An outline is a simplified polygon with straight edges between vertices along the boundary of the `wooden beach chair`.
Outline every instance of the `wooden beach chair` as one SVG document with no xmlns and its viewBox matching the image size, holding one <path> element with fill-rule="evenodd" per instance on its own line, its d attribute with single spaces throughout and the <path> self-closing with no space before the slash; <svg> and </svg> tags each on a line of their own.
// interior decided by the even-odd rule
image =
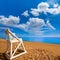
<svg viewBox="0 0 60 60">
<path fill-rule="evenodd" d="M 6 29 L 6 34 L 8 39 L 7 42 L 8 42 L 7 47 L 6 54 L 7 58 L 9 58 L 11 60 L 17 57 L 26 53 L 25 47 L 24 47 L 23 43 L 22 38 L 19 38 L 13 33 L 8 29 Z M 16 46 L 14 46 L 14 42 L 15 44 Z M 16 43 L 17 43 L 18 44 L 16 44 Z M 17 54 L 17 52 L 18 52 L 18 53 Z"/>
</svg>

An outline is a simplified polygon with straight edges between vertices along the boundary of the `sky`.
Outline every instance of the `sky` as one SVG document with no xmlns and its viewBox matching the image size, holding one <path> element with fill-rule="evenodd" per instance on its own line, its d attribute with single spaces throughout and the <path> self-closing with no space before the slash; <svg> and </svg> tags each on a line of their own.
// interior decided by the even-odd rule
<svg viewBox="0 0 60 60">
<path fill-rule="evenodd" d="M 8 28 L 13 32 L 19 37 L 37 37 L 35 36 L 40 37 L 60 37 L 60 0 L 0 0 L 0 37 L 3 38 L 5 37 L 5 30 Z"/>
</svg>

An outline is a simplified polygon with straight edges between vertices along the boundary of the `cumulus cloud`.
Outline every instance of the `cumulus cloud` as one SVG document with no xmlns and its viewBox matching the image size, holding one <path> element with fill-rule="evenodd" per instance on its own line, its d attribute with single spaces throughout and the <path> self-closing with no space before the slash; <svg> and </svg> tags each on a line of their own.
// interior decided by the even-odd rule
<svg viewBox="0 0 60 60">
<path fill-rule="evenodd" d="M 50 9 L 48 9 L 48 13 L 56 15 L 56 14 L 60 14 L 60 9 L 58 8 L 59 9 L 55 8 L 54 9 L 52 8 Z"/>
<path fill-rule="evenodd" d="M 18 25 L 14 26 L 16 27 L 24 30 L 28 29 L 25 27 L 28 25 L 24 24 L 20 24 Z"/>
<path fill-rule="evenodd" d="M 37 35 L 41 35 L 50 30 L 55 30 L 55 28 L 51 25 L 49 21 L 46 22 L 48 23 L 45 23 L 43 19 L 37 18 L 30 18 L 28 19 L 30 20 L 25 23 L 21 23 L 23 24 L 19 23 L 20 21 L 19 15 L 18 17 L 12 16 L 7 17 L 3 16 L 0 16 L 0 24 L 5 24 L 3 25 L 15 27 L 23 30 L 29 33 L 36 34 Z"/>
<path fill-rule="evenodd" d="M 40 13 L 44 12 L 45 14 L 48 13 L 56 15 L 54 14 L 60 14 L 60 6 L 57 4 L 53 4 L 53 7 L 51 9 L 50 6 L 47 2 L 42 2 L 38 4 L 37 8 L 32 8 L 30 12 L 31 14 L 35 16 L 39 16 L 40 14 Z"/>
<path fill-rule="evenodd" d="M 39 9 L 34 9 L 32 7 L 30 13 L 35 16 L 39 16 L 40 14 L 39 13 Z"/>
<path fill-rule="evenodd" d="M 58 4 L 54 4 L 53 7 L 57 8 L 59 5 Z"/>
<path fill-rule="evenodd" d="M 26 17 L 28 17 L 29 16 L 28 11 L 27 9 L 25 12 L 20 15 L 22 15 Z"/>
<path fill-rule="evenodd" d="M 45 25 L 45 23 L 43 19 L 37 18 L 30 18 L 29 21 L 31 25 L 32 26 L 37 27 L 35 26 L 40 26 L 41 27 Z"/>
<path fill-rule="evenodd" d="M 26 22 L 26 24 L 21 24 L 17 26 L 19 28 L 29 33 L 40 35 L 41 33 L 41 35 L 47 31 L 50 30 L 54 30 L 51 24 L 49 23 L 51 25 L 46 25 L 46 24 L 43 19 L 37 18 L 29 18 L 29 21 Z"/>
<path fill-rule="evenodd" d="M 38 4 L 37 8 L 41 11 L 39 12 L 46 11 L 48 9 L 49 5 L 47 2 L 42 2 Z M 40 10 L 40 9 L 41 9 L 42 10 Z"/>
<path fill-rule="evenodd" d="M 12 26 L 18 24 L 20 20 L 19 16 L 17 17 L 11 15 L 9 17 L 1 16 L 0 17 L 0 24 L 3 24 L 8 26 Z"/>
<path fill-rule="evenodd" d="M 24 30 L 30 33 L 34 33 L 35 34 L 39 32 L 40 33 L 44 32 L 42 31 L 40 31 L 43 26 L 45 26 L 45 23 L 43 19 L 35 18 L 29 18 L 29 21 L 25 24 L 21 24 L 18 26 L 19 28 Z"/>
</svg>

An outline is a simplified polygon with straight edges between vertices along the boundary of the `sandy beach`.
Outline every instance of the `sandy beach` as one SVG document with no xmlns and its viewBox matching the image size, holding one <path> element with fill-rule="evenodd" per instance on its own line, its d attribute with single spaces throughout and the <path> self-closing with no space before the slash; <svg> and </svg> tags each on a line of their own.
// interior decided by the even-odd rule
<svg viewBox="0 0 60 60">
<path fill-rule="evenodd" d="M 60 45 L 56 44 L 49 44 L 38 42 L 23 42 L 25 47 L 27 51 L 27 53 L 12 60 L 60 60 Z M 6 60 L 6 58 L 4 56 L 4 52 L 6 51 L 7 41 L 3 39 L 0 39 L 0 60 Z"/>
</svg>

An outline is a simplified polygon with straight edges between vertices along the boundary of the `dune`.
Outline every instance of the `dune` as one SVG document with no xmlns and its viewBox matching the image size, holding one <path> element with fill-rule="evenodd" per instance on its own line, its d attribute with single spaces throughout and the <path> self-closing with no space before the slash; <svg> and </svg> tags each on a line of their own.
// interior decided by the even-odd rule
<svg viewBox="0 0 60 60">
<path fill-rule="evenodd" d="M 25 47 L 27 51 L 27 53 L 18 57 L 12 60 L 60 60 L 60 44 L 49 44 L 37 42 L 23 42 Z M 0 40 L 0 60 L 9 60 L 7 59 L 6 59 L 4 55 L 5 55 L 4 52 L 5 54 L 7 43 L 8 43 L 7 40 L 1 39 Z"/>
</svg>

